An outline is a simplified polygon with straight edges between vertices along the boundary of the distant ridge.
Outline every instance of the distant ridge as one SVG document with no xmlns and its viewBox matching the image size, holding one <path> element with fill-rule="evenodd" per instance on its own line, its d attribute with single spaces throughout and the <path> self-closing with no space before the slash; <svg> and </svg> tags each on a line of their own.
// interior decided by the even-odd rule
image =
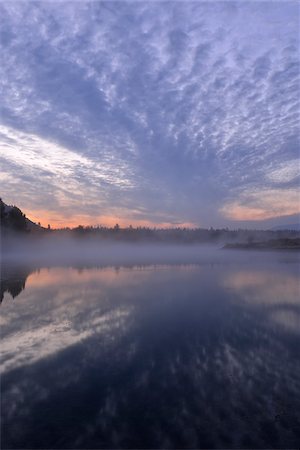
<svg viewBox="0 0 300 450">
<path fill-rule="evenodd" d="M 287 224 L 274 227 L 271 228 L 271 230 L 276 231 L 286 230 L 293 231 L 300 231 L 300 223 L 296 223 L 292 224 Z"/>
</svg>

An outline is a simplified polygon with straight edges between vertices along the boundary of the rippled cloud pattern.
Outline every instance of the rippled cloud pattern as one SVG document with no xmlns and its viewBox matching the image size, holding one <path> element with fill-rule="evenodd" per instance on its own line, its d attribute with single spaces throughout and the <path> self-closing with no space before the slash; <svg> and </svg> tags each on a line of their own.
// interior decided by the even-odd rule
<svg viewBox="0 0 300 450">
<path fill-rule="evenodd" d="M 269 221 L 299 214 L 299 32 L 299 5 L 295 2 L 63 2 L 12 2 L 1 2 L 1 84 L 3 93 L 0 136 L 1 190 L 4 200 L 16 203 L 34 218 L 50 221 L 55 225 L 82 223 L 112 223 L 116 218 L 125 224 L 185 224 L 205 226 L 233 225 L 238 222 L 251 225 L 252 221 Z"/>
</svg>

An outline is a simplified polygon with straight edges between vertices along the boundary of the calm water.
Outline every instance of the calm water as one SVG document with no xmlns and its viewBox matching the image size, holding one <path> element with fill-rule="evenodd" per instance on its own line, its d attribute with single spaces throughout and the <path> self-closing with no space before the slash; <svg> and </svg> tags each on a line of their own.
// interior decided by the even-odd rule
<svg viewBox="0 0 300 450">
<path fill-rule="evenodd" d="M 10 265 L 2 268 L 4 298 L 1 307 L 2 357 L 1 397 L 2 405 L 2 448 L 265 448 L 300 447 L 300 322 L 299 257 L 294 252 L 238 253 L 228 253 L 220 259 L 208 258 L 196 264 L 105 267 L 31 267 Z"/>
</svg>

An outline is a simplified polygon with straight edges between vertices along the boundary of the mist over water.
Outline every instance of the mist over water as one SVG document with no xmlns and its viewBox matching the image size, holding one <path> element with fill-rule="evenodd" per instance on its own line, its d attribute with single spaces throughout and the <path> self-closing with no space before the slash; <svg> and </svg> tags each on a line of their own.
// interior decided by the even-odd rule
<svg viewBox="0 0 300 450">
<path fill-rule="evenodd" d="M 245 253 L 241 250 L 237 251 L 231 251 L 223 248 L 225 242 L 221 240 L 213 244 L 207 243 L 175 243 L 169 242 L 165 243 L 153 242 L 129 242 L 110 240 L 102 240 L 93 236 L 80 238 L 76 237 L 51 235 L 47 237 L 43 236 L 30 238 L 16 237 L 4 243 L 2 251 L 2 260 L 6 263 L 20 264 L 55 265 L 112 265 L 177 264 L 219 262 L 225 262 L 249 259 L 257 260 L 257 254 L 255 250 Z M 258 252 L 260 262 L 270 259 L 267 252 Z M 283 258 L 289 253 L 283 252 Z"/>
<path fill-rule="evenodd" d="M 300 385 L 298 376 L 300 369 L 299 349 L 300 339 L 299 261 L 298 252 L 236 252 L 207 247 L 108 244 L 96 249 L 91 241 L 76 249 L 65 242 L 64 251 L 51 247 L 50 240 L 40 260 L 34 252 L 16 262 L 25 249 L 19 249 L 11 259 L 2 266 L 3 301 L 0 310 L 2 337 L 1 355 L 2 359 L 2 440 L 4 448 L 267 448 L 297 447 L 300 437 Z M 71 268 L 68 262 L 70 256 L 74 261 Z M 88 249 L 89 260 L 83 253 Z"/>
</svg>

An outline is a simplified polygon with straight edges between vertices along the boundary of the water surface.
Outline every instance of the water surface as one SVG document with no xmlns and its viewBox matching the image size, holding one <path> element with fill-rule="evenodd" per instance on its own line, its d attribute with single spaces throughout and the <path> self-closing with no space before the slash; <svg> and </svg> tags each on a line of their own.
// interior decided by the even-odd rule
<svg viewBox="0 0 300 450">
<path fill-rule="evenodd" d="M 1 398 L 2 406 L 2 448 L 267 448 L 298 447 L 300 440 L 300 360 L 299 355 L 300 341 L 299 256 L 292 252 L 228 252 L 220 258 L 208 257 L 194 264 L 162 264 L 98 267 L 91 265 L 36 267 L 11 263 L 2 267 L 2 288 L 4 296 L 1 308 L 2 356 Z"/>
</svg>

